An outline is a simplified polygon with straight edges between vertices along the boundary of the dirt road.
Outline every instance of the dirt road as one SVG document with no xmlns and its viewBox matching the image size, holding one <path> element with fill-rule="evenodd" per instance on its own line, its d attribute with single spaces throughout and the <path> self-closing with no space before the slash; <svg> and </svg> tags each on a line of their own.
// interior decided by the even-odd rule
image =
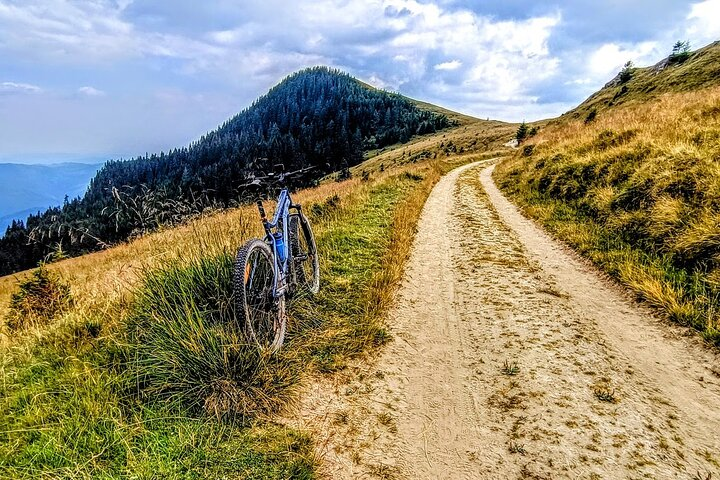
<svg viewBox="0 0 720 480">
<path fill-rule="evenodd" d="M 626 299 L 619 290 L 519 214 L 494 186 L 490 166 L 472 165 L 451 172 L 438 183 L 423 210 L 414 247 L 390 322 L 394 339 L 374 365 L 361 367 L 313 388 L 304 407 L 303 422 L 319 436 L 328 478 L 490 478 L 658 478 L 706 479 L 720 476 L 720 364 L 717 357 L 681 328 L 664 323 Z"/>
</svg>

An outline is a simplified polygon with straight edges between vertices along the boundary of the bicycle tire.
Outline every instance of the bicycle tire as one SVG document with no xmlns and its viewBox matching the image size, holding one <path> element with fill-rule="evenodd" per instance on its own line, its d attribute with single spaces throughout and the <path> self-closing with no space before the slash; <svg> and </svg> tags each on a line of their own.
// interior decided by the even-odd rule
<svg viewBox="0 0 720 480">
<path fill-rule="evenodd" d="M 253 239 L 246 243 L 239 249 L 235 260 L 233 278 L 234 295 L 236 315 L 243 315 L 242 325 L 249 341 L 254 342 L 261 348 L 275 352 L 280 349 L 284 341 L 286 327 L 285 304 L 284 296 L 275 299 L 272 292 L 275 281 L 273 252 L 263 240 Z"/>
<path fill-rule="evenodd" d="M 314 295 L 319 291 L 319 259 L 313 231 L 308 220 L 301 212 L 297 214 L 292 214 L 289 219 L 289 236 L 292 259 L 293 274 L 295 278 L 296 290 L 301 290 Z"/>
</svg>

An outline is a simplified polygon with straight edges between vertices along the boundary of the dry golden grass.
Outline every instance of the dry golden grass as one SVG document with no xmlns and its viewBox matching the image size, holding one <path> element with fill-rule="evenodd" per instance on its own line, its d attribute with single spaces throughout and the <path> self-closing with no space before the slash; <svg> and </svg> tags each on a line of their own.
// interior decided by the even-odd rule
<svg viewBox="0 0 720 480">
<path fill-rule="evenodd" d="M 69 284 L 74 301 L 70 310 L 48 325 L 11 333 L 0 320 L 1 391 L 0 470 L 13 477 L 38 475 L 89 478 L 111 472 L 149 477 L 162 472 L 203 471 L 205 476 L 224 476 L 239 469 L 253 478 L 311 478 L 315 463 L 309 437 L 301 432 L 275 426 L 265 418 L 293 404 L 295 387 L 309 375 L 343 368 L 346 360 L 375 351 L 387 338 L 384 318 L 407 260 L 419 213 L 431 189 L 443 173 L 457 166 L 486 157 L 511 137 L 515 126 L 478 121 L 383 152 L 353 170 L 353 178 L 339 183 L 330 178 L 318 186 L 292 195 L 309 214 L 320 250 L 322 291 L 313 299 L 293 298 L 287 342 L 280 354 L 267 358 L 250 349 L 233 323 L 231 270 L 234 253 L 241 243 L 263 232 L 254 205 L 202 216 L 176 228 L 162 230 L 100 252 L 51 264 L 47 267 Z M 0 318 L 5 318 L 10 295 L 31 272 L 0 278 Z M 255 419 L 251 426 L 233 426 L 205 418 L 198 412 L 221 419 Z M 188 459 L 181 466 L 173 458 Z"/>
<path fill-rule="evenodd" d="M 484 158 L 490 158 L 507 153 L 508 149 L 502 145 L 514 137 L 518 125 L 492 121 L 476 121 L 450 130 L 444 131 L 437 134 L 419 137 L 406 144 L 371 152 L 367 156 L 367 160 L 361 164 L 351 169 L 354 175 L 360 176 L 364 172 L 376 172 L 382 168 L 386 169 L 411 163 L 424 162 L 431 160 L 457 162 L 457 157 L 472 154 L 482 154 Z"/>
<path fill-rule="evenodd" d="M 695 92 L 666 94 L 649 101 L 605 110 L 589 123 L 578 120 L 557 121 L 525 143 L 535 145 L 531 152 L 523 149 L 496 170 L 499 184 L 520 203 L 530 215 L 541 220 L 548 228 L 625 283 L 649 303 L 679 322 L 695 326 L 709 339 L 718 340 L 720 291 L 714 282 L 720 265 L 720 87 L 714 87 Z"/>
<path fill-rule="evenodd" d="M 76 300 L 76 310 L 102 311 L 111 308 L 126 297 L 142 277 L 143 273 L 173 258 L 191 259 L 220 252 L 224 249 L 234 250 L 249 237 L 261 236 L 262 230 L 256 208 L 252 205 L 207 215 L 193 220 L 183 226 L 162 230 L 108 249 L 79 257 L 67 259 L 47 266 L 49 270 L 57 273 L 70 284 L 73 296 Z M 296 200 L 302 203 L 313 203 L 334 195 L 344 197 L 357 190 L 360 179 L 351 179 L 342 183 L 328 182 L 315 188 L 304 190 L 296 195 Z M 30 271 L 0 278 L 0 318 L 5 318 L 10 297 L 18 282 L 28 276 Z M 9 344 L 9 336 L 4 324 L 0 328 L 0 346 Z M 265 208 L 272 208 L 269 201 Z"/>
<path fill-rule="evenodd" d="M 143 272 L 171 258 L 182 257 L 190 258 L 211 253 L 208 248 L 218 251 L 224 248 L 235 249 L 248 238 L 261 235 L 261 228 L 254 205 L 205 215 L 179 227 L 165 229 L 105 250 L 48 265 L 48 269 L 57 273 L 71 285 L 72 292 L 78 303 L 76 309 L 103 310 L 122 301 L 137 283 Z M 399 172 L 414 170 L 429 163 L 430 157 L 412 159 L 412 155 L 424 151 L 438 153 L 438 159 L 448 165 L 459 165 L 482 153 L 485 157 L 497 155 L 497 149 L 512 136 L 515 126 L 498 122 L 477 121 L 431 136 L 424 136 L 406 145 L 388 149 L 352 169 L 354 178 L 343 182 L 327 181 L 317 187 L 300 191 L 293 196 L 301 204 L 311 204 L 332 196 L 362 195 L 373 184 Z M 0 278 L 0 347 L 8 344 L 9 340 L 4 322 L 10 298 L 18 283 L 29 275 L 28 271 Z M 369 183 L 360 181 L 361 172 L 368 172 L 373 180 Z M 456 151 L 445 152 L 448 142 L 453 142 Z M 269 201 L 265 208 L 272 208 Z"/>
<path fill-rule="evenodd" d="M 446 170 L 483 157 L 482 146 L 469 146 L 439 158 L 406 160 L 401 152 L 386 152 L 388 158 L 399 159 L 382 168 L 365 165 L 365 173 L 343 182 L 328 181 L 294 195 L 310 216 L 320 250 L 322 291 L 313 299 L 293 298 L 287 343 L 278 356 L 259 356 L 233 326 L 231 269 L 234 252 L 243 241 L 262 232 L 254 205 L 196 218 L 181 227 L 161 231 L 95 254 L 62 261 L 48 267 L 70 284 L 74 301 L 72 309 L 48 325 L 11 333 L 3 325 L 0 409 L 0 470 L 14 477 L 43 475 L 88 478 L 110 472 L 141 475 L 163 472 L 203 471 L 213 477 L 237 470 L 278 478 L 310 478 L 314 465 L 310 437 L 288 428 L 266 431 L 269 417 L 293 404 L 297 384 L 314 374 L 343 368 L 348 359 L 372 352 L 387 340 L 384 317 L 407 259 L 419 213 L 430 190 Z M 0 296 L 8 297 L 26 273 L 0 279 Z M 445 132 L 427 146 L 438 148 L 458 132 Z M 256 419 L 251 425 L 223 425 L 223 421 Z M 232 459 L 232 463 L 213 461 L 209 471 L 204 458 Z M 181 465 L 171 461 L 179 456 L 189 459 Z M 85 463 L 84 458 L 99 458 L 97 462 Z"/>
</svg>

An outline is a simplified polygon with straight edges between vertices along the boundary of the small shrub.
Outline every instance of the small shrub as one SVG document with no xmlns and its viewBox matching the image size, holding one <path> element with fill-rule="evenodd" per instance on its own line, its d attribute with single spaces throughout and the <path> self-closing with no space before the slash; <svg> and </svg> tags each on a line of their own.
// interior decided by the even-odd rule
<svg viewBox="0 0 720 480">
<path fill-rule="evenodd" d="M 319 203 L 310 204 L 309 211 L 312 216 L 316 218 L 320 218 L 328 215 L 333 212 L 337 211 L 340 205 L 340 197 L 336 194 Z"/>
<path fill-rule="evenodd" d="M 349 168 L 349 166 L 345 166 L 338 174 L 336 180 L 336 181 L 340 182 L 352 178 L 352 173 Z"/>
<path fill-rule="evenodd" d="M 12 295 L 7 320 L 8 327 L 12 330 L 47 324 L 68 309 L 71 304 L 70 288 L 58 275 L 51 272 L 42 264 L 29 278 L 18 285 L 18 291 Z"/>
<path fill-rule="evenodd" d="M 615 395 L 615 391 L 605 386 L 598 386 L 593 389 L 594 394 L 598 400 L 608 403 L 616 403 L 617 399 Z"/>
<path fill-rule="evenodd" d="M 520 370 L 518 365 L 517 362 L 510 362 L 507 360 L 505 360 L 502 371 L 506 375 L 510 376 L 514 376 L 518 374 Z"/>
<path fill-rule="evenodd" d="M 631 90 L 627 88 L 627 85 L 623 85 L 615 94 L 613 97 L 612 102 L 613 102 L 624 95 Z"/>
<path fill-rule="evenodd" d="M 616 93 L 613 97 L 612 102 L 613 102 L 629 92 L 627 85 L 623 85 Z"/>
<path fill-rule="evenodd" d="M 684 62 L 689 58 L 690 54 L 690 43 L 687 39 L 686 41 L 677 41 L 674 45 L 671 53 L 668 59 L 671 64 L 680 64 Z"/>
<path fill-rule="evenodd" d="M 619 80 L 621 84 L 626 83 L 631 80 L 634 68 L 633 61 L 628 61 L 624 66 L 619 75 Z"/>
<path fill-rule="evenodd" d="M 597 113 L 596 109 L 594 109 L 589 112 L 584 121 L 585 124 L 588 124 L 592 122 L 596 119 Z"/>
<path fill-rule="evenodd" d="M 524 455 L 527 453 L 525 447 L 524 449 L 524 445 L 513 441 L 511 441 L 508 445 L 508 450 L 510 453 Z"/>
<path fill-rule="evenodd" d="M 673 249 L 678 259 L 689 265 L 695 265 L 703 262 L 710 265 L 716 264 L 720 258 L 720 226 L 718 223 L 718 215 L 711 212 L 707 212 L 702 215 L 698 215 L 697 218 L 689 222 L 683 232 L 677 236 L 674 242 Z"/>
<path fill-rule="evenodd" d="M 532 154 L 534 150 L 534 145 L 527 145 L 523 147 L 522 152 L 522 156 L 526 157 L 530 157 Z"/>
<path fill-rule="evenodd" d="M 425 178 L 421 175 L 409 172 L 405 172 L 402 176 L 402 178 L 412 181 L 417 182 L 422 180 Z"/>
<path fill-rule="evenodd" d="M 634 138 L 637 133 L 633 130 L 627 130 L 620 132 L 616 132 L 612 130 L 605 130 L 601 132 L 593 143 L 593 146 L 598 150 L 603 151 L 625 144 Z"/>
</svg>

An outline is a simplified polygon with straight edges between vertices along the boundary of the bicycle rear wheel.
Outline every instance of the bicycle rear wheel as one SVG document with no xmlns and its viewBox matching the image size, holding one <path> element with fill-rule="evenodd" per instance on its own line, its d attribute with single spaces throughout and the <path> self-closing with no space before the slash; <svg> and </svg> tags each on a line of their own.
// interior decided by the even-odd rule
<svg viewBox="0 0 720 480">
<path fill-rule="evenodd" d="M 289 224 L 289 236 L 292 259 L 292 264 L 297 290 L 304 291 L 313 294 L 319 292 L 319 259 L 313 232 L 308 220 L 302 213 L 290 215 Z"/>
<path fill-rule="evenodd" d="M 273 253 L 264 241 L 258 239 L 254 239 L 247 242 L 238 252 L 235 260 L 233 281 L 235 298 L 236 314 L 244 316 L 244 330 L 249 340 L 257 343 L 259 347 L 275 352 L 282 346 L 286 329 L 285 302 L 284 297 L 275 298 L 273 292 L 275 284 L 274 263 Z"/>
</svg>

